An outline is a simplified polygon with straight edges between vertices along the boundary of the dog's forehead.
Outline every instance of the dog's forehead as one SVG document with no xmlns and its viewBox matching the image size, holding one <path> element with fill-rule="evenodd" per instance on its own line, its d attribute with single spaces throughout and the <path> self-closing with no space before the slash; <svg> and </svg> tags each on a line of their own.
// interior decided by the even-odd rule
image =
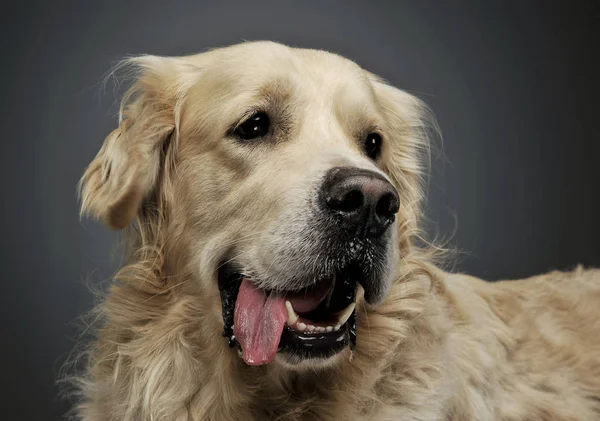
<svg viewBox="0 0 600 421">
<path fill-rule="evenodd" d="M 369 101 L 373 96 L 372 88 L 364 71 L 355 63 L 341 56 L 326 51 L 318 50 L 294 48 L 271 42 L 250 42 L 202 54 L 196 58 L 205 71 L 204 76 L 230 85 L 232 89 L 251 91 L 252 90 L 271 95 L 293 90 L 308 97 L 342 96 L 346 99 L 353 99 L 357 101 Z"/>
</svg>

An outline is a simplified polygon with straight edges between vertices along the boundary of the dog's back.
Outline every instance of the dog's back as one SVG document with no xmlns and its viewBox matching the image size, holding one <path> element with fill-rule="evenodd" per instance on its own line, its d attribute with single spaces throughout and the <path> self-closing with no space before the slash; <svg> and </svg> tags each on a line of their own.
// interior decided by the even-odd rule
<svg viewBox="0 0 600 421">
<path fill-rule="evenodd" d="M 458 369 L 464 374 L 474 368 L 477 378 L 465 379 L 471 394 L 470 401 L 474 403 L 479 395 L 484 402 L 495 402 L 489 409 L 496 419 L 507 420 L 600 420 L 600 307 L 600 270 L 586 270 L 578 268 L 571 272 L 554 272 L 522 280 L 488 283 L 466 275 L 448 275 L 447 281 L 448 288 L 458 300 L 458 306 L 468 318 L 468 328 L 463 330 L 459 324 L 454 334 L 454 345 L 471 357 L 462 360 Z"/>
</svg>

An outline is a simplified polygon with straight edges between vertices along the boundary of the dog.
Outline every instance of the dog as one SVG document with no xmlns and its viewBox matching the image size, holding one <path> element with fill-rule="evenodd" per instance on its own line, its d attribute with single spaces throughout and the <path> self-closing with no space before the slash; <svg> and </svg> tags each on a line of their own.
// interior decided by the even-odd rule
<svg viewBox="0 0 600 421">
<path fill-rule="evenodd" d="M 600 271 L 579 267 L 569 272 L 553 272 L 528 279 L 489 283 L 463 274 L 449 274 L 435 266 L 435 247 L 421 240 L 422 201 L 432 115 L 419 99 L 393 86 L 349 60 L 325 51 L 294 48 L 271 42 L 248 42 L 195 55 L 178 57 L 143 56 L 127 59 L 124 65 L 135 71 L 135 82 L 122 101 L 118 125 L 84 173 L 80 185 L 82 213 L 102 220 L 111 229 L 124 230 L 127 243 L 126 262 L 97 310 L 103 322 L 89 347 L 87 369 L 78 379 L 77 418 L 86 421 L 289 420 L 522 421 L 600 420 Z"/>
</svg>

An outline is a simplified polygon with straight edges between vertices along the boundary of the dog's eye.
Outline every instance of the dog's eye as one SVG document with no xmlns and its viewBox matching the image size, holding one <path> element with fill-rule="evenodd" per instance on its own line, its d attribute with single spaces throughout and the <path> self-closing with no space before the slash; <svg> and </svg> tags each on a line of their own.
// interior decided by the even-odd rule
<svg viewBox="0 0 600 421">
<path fill-rule="evenodd" d="M 241 139 L 246 140 L 251 140 L 256 138 L 264 136 L 269 132 L 270 122 L 269 116 L 263 112 L 258 112 L 253 115 L 237 127 L 235 132 Z"/>
<path fill-rule="evenodd" d="M 366 138 L 364 142 L 364 149 L 366 154 L 373 160 L 377 159 L 381 151 L 382 140 L 382 136 L 377 133 L 370 133 Z"/>
</svg>

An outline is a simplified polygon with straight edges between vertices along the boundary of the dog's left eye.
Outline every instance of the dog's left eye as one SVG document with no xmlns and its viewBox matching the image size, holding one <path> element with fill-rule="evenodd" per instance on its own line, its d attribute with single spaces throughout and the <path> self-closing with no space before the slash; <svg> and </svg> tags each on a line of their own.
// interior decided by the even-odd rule
<svg viewBox="0 0 600 421">
<path fill-rule="evenodd" d="M 382 138 L 378 133 L 371 133 L 365 138 L 364 145 L 364 149 L 366 154 L 373 160 L 377 159 L 381 152 Z"/>
<path fill-rule="evenodd" d="M 269 117 L 266 113 L 262 112 L 258 112 L 253 115 L 241 124 L 236 128 L 235 133 L 237 135 L 244 140 L 251 140 L 256 138 L 265 136 L 269 131 L 270 125 L 270 121 Z"/>
</svg>

